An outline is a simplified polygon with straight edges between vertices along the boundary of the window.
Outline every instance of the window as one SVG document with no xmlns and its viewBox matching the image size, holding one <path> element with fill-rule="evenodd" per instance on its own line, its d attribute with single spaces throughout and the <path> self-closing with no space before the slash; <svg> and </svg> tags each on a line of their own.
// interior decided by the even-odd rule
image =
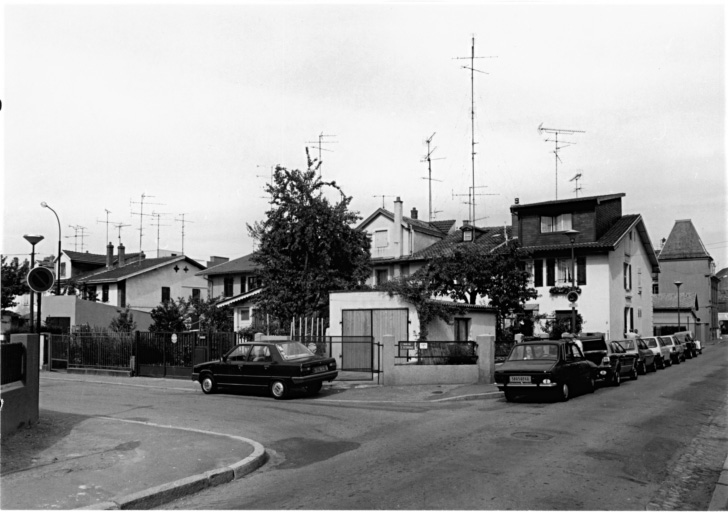
<svg viewBox="0 0 728 512">
<path fill-rule="evenodd" d="M 469 229 L 463 231 L 463 241 L 465 242 L 469 242 L 473 241 L 473 230 Z"/>
<path fill-rule="evenodd" d="M 66 277 L 66 263 L 64 262 L 62 262 L 60 266 L 60 276 L 61 278 Z"/>
<path fill-rule="evenodd" d="M 631 264 L 628 263 L 624 263 L 624 289 L 629 291 L 632 287 L 632 279 Z"/>
<path fill-rule="evenodd" d="M 587 284 L 586 268 L 586 257 L 576 257 L 576 271 L 577 285 L 581 286 Z"/>
<path fill-rule="evenodd" d="M 118 282 L 117 289 L 117 293 L 118 301 L 117 305 L 122 307 L 126 306 L 126 281 Z"/>
<path fill-rule="evenodd" d="M 233 296 L 234 277 L 225 277 L 224 280 L 224 287 L 223 296 L 225 297 L 229 297 Z"/>
<path fill-rule="evenodd" d="M 170 288 L 168 287 L 162 287 L 162 297 L 161 302 L 164 303 L 168 302 L 170 299 Z"/>
<path fill-rule="evenodd" d="M 628 333 L 633 332 L 634 326 L 633 308 L 627 306 L 624 310 L 624 318 L 625 334 Z"/>
<path fill-rule="evenodd" d="M 103 286 L 102 284 L 102 302 L 106 303 L 107 302 L 109 301 L 109 286 L 108 284 L 104 284 Z"/>
<path fill-rule="evenodd" d="M 241 345 L 236 347 L 233 351 L 229 353 L 227 357 L 227 361 L 232 362 L 242 362 L 246 361 L 251 348 L 250 345 Z"/>
<path fill-rule="evenodd" d="M 98 298 L 97 295 L 97 285 L 92 285 L 94 286 L 90 286 L 88 292 L 88 296 L 89 300 L 96 302 Z"/>
<path fill-rule="evenodd" d="M 248 291 L 251 291 L 259 288 L 262 286 L 262 282 L 260 278 L 256 276 L 250 276 L 247 278 L 248 286 Z"/>
<path fill-rule="evenodd" d="M 196 288 L 192 290 L 192 298 L 195 299 L 200 299 L 201 295 L 201 290 Z"/>
<path fill-rule="evenodd" d="M 455 337 L 455 341 L 468 341 L 469 335 L 469 328 L 470 318 L 455 318 L 454 321 Z"/>
<path fill-rule="evenodd" d="M 570 285 L 572 280 L 571 277 L 571 259 L 557 259 L 558 271 L 558 280 L 560 284 Z"/>
<path fill-rule="evenodd" d="M 653 282 L 652 289 L 652 293 L 654 294 L 658 294 L 659 292 L 659 283 L 657 282 Z"/>
<path fill-rule="evenodd" d="M 410 265 L 408 264 L 401 264 L 400 267 L 400 272 L 401 276 L 405 277 L 410 275 Z"/>
<path fill-rule="evenodd" d="M 534 260 L 534 287 L 543 287 L 543 260 Z"/>
<path fill-rule="evenodd" d="M 249 360 L 253 362 L 268 362 L 272 361 L 272 357 L 268 346 L 253 346 L 251 351 Z"/>
<path fill-rule="evenodd" d="M 547 279 L 546 286 L 555 286 L 555 267 L 556 261 L 553 259 L 547 259 L 546 262 Z"/>
<path fill-rule="evenodd" d="M 249 321 L 250 319 L 250 308 L 240 308 L 239 311 L 239 321 L 244 322 Z"/>
<path fill-rule="evenodd" d="M 375 247 L 379 248 L 388 247 L 388 230 L 380 230 L 375 232 L 374 237 Z"/>
<path fill-rule="evenodd" d="M 375 276 L 376 282 L 376 284 L 379 285 L 384 283 L 388 281 L 388 270 L 386 269 L 377 269 L 375 270 L 376 274 Z"/>
<path fill-rule="evenodd" d="M 572 213 L 555 216 L 541 216 L 541 232 L 546 233 L 566 231 L 572 229 Z"/>
</svg>

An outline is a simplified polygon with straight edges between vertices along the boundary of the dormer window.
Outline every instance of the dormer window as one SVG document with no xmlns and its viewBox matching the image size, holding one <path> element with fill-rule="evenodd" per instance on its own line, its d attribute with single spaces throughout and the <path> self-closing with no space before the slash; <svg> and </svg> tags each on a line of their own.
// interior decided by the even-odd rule
<svg viewBox="0 0 728 512">
<path fill-rule="evenodd" d="M 556 216 L 541 216 L 541 233 L 549 233 L 566 231 L 572 229 L 572 213 L 564 214 Z"/>
<path fill-rule="evenodd" d="M 463 231 L 463 241 L 466 242 L 472 242 L 473 240 L 473 233 L 472 229 L 468 229 Z"/>
</svg>

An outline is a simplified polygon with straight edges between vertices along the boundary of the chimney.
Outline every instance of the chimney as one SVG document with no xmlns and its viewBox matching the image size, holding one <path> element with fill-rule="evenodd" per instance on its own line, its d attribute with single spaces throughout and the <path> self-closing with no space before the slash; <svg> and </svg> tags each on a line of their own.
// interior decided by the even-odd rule
<svg viewBox="0 0 728 512">
<path fill-rule="evenodd" d="M 118 267 L 120 268 L 124 266 L 125 264 L 125 248 L 123 244 L 118 245 Z"/>
<path fill-rule="evenodd" d="M 469 226 L 470 222 L 469 220 L 463 220 L 463 225 L 464 227 Z"/>
<path fill-rule="evenodd" d="M 418 218 L 418 212 L 416 208 L 412 208 L 411 213 L 411 218 L 415 220 L 419 219 Z"/>
<path fill-rule="evenodd" d="M 403 204 L 399 196 L 398 196 L 394 202 L 394 227 L 393 242 L 395 247 L 394 258 L 401 258 L 403 253 L 403 230 L 402 226 L 403 220 Z"/>
<path fill-rule="evenodd" d="M 111 269 L 113 264 L 113 252 L 114 248 L 113 244 L 109 242 L 107 246 L 106 265 L 107 269 Z"/>
</svg>

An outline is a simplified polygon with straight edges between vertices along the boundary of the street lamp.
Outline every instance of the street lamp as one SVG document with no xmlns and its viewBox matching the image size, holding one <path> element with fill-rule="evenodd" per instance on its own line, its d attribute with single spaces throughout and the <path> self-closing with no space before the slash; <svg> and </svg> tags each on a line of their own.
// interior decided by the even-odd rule
<svg viewBox="0 0 728 512">
<path fill-rule="evenodd" d="M 61 292 L 60 288 L 61 268 L 61 226 L 60 221 L 57 214 L 54 209 L 49 206 L 46 202 L 41 202 L 41 207 L 47 208 L 53 212 L 56 217 L 58 224 L 58 233 L 59 231 L 58 240 L 58 267 L 56 279 L 57 285 L 57 295 L 60 296 Z"/>
<path fill-rule="evenodd" d="M 571 229 L 564 232 L 565 236 L 569 237 L 571 246 L 571 283 L 572 291 L 576 291 L 575 272 L 575 261 L 574 248 L 576 237 L 581 232 Z M 577 334 L 576 321 L 576 307 L 572 301 L 572 332 L 575 336 Z"/>
<path fill-rule="evenodd" d="M 31 259 L 30 266 L 30 270 L 34 269 L 35 251 L 35 245 L 45 238 L 41 235 L 26 235 L 22 236 L 32 245 Z M 30 290 L 30 332 L 34 332 L 34 302 L 35 292 L 32 290 Z"/>
<path fill-rule="evenodd" d="M 677 289 L 677 295 L 678 317 L 678 333 L 681 329 L 681 325 L 680 306 L 680 287 L 683 283 L 680 281 L 675 281 L 674 284 L 676 285 Z"/>
</svg>

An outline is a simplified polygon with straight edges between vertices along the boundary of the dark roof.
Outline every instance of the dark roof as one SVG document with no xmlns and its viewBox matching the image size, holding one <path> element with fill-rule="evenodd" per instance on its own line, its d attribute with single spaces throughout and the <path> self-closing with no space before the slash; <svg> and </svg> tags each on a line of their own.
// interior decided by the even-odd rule
<svg viewBox="0 0 728 512">
<path fill-rule="evenodd" d="M 96 254 L 85 252 L 81 252 L 66 250 L 61 251 L 73 262 L 97 264 L 102 266 L 106 266 L 106 254 Z M 139 253 L 129 253 L 125 254 L 125 261 L 130 261 L 131 259 L 138 258 Z M 112 263 L 116 263 L 118 260 L 118 254 L 114 254 L 112 258 Z"/>
<path fill-rule="evenodd" d="M 111 269 L 106 268 L 81 275 L 76 279 L 80 283 L 94 284 L 96 283 L 117 282 L 152 270 L 162 266 L 177 262 L 193 265 L 198 268 L 202 268 L 201 264 L 186 256 L 171 256 L 169 257 L 144 259 L 140 263 L 138 260 L 129 262 L 122 267 L 118 267 Z"/>
<path fill-rule="evenodd" d="M 416 252 L 408 259 L 415 260 L 427 260 L 445 255 L 449 255 L 453 253 L 454 248 L 461 244 L 473 244 L 485 247 L 492 250 L 506 243 L 506 239 L 513 240 L 511 226 L 499 226 L 497 227 L 474 227 L 474 242 L 464 242 L 462 231 L 458 230 L 450 234 L 445 238 L 426 248 Z"/>
<path fill-rule="evenodd" d="M 591 196 L 567 199 L 559 200 L 555 200 L 536 203 L 522 204 L 517 204 L 510 207 L 511 211 L 535 207 L 539 207 L 555 205 L 582 203 L 594 203 L 598 204 L 602 202 L 620 198 L 625 196 L 625 193 L 617 193 L 613 194 L 596 196 Z"/>
<path fill-rule="evenodd" d="M 450 229 L 455 225 L 456 221 L 454 220 L 445 220 L 441 221 L 431 221 L 430 224 L 436 228 L 444 233 L 449 233 Z"/>
<path fill-rule="evenodd" d="M 456 220 L 436 221 L 430 222 L 418 219 L 413 219 L 409 217 L 403 216 L 403 222 L 410 225 L 416 231 L 435 236 L 441 236 L 446 235 L 451 227 L 455 224 Z M 361 229 L 378 215 L 382 215 L 394 222 L 394 214 L 391 212 L 383 208 L 378 208 L 375 212 L 360 223 L 357 229 Z"/>
<path fill-rule="evenodd" d="M 671 293 L 661 293 L 653 295 L 653 310 L 663 309 L 674 310 L 678 310 L 678 295 L 676 291 Z M 696 292 L 680 292 L 680 310 L 689 309 L 698 309 L 697 296 Z"/>
<path fill-rule="evenodd" d="M 715 274 L 719 279 L 724 280 L 728 277 L 728 267 L 722 269 Z"/>
<path fill-rule="evenodd" d="M 249 272 L 254 272 L 258 267 L 252 260 L 253 252 L 239 258 L 225 262 L 203 270 L 197 273 L 198 276 L 203 275 L 239 274 Z"/>
<path fill-rule="evenodd" d="M 659 258 L 660 261 L 667 260 L 684 259 L 705 258 L 712 259 L 703 244 L 691 220 L 688 219 L 684 220 L 676 220 L 674 225 L 660 253 Z"/>
</svg>

